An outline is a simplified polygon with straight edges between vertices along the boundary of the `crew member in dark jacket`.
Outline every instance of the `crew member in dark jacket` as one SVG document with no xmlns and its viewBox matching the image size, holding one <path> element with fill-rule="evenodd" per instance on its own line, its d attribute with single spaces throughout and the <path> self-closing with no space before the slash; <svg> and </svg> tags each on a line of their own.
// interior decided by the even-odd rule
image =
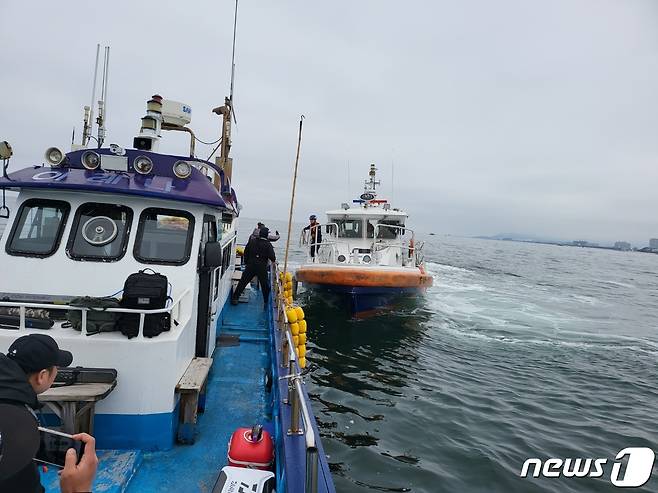
<svg viewBox="0 0 658 493">
<path fill-rule="evenodd" d="M 245 248 L 243 258 L 246 264 L 245 270 L 243 272 L 237 287 L 234 292 L 231 300 L 232 304 L 237 304 L 240 296 L 247 285 L 253 277 L 257 276 L 263 293 L 265 307 L 267 305 L 270 289 L 268 278 L 268 261 L 276 262 L 274 250 L 268 238 L 269 232 L 268 228 L 264 227 L 259 230 L 259 237 L 250 239 Z"/>
<path fill-rule="evenodd" d="M 319 245 L 322 241 L 321 225 L 317 222 L 317 218 L 314 214 L 309 217 L 310 224 L 303 228 L 303 235 L 308 231 L 308 242 L 311 246 L 310 247 L 310 256 L 314 260 L 316 252 L 319 247 Z"/>
<path fill-rule="evenodd" d="M 60 349 L 53 338 L 44 334 L 31 334 L 17 338 L 9 348 L 7 355 L 0 353 L 0 403 L 12 405 L 29 409 L 33 413 L 39 406 L 37 395 L 49 389 L 55 380 L 58 366 L 64 367 L 72 364 L 72 353 Z M 84 458 L 89 453 L 85 451 L 81 465 L 76 467 L 75 456 L 71 462 L 67 455 L 66 477 L 63 471 L 60 480 L 61 491 L 90 491 L 96 469 L 97 459 L 92 446 L 89 446 L 88 438 L 93 444 L 93 438 L 87 435 L 82 440 L 81 435 L 74 435 L 86 443 L 92 457 Z M 41 493 L 45 491 L 40 482 L 40 478 L 36 463 L 31 460 L 26 466 L 10 477 L 0 480 L 0 492 L 25 493 Z"/>
</svg>

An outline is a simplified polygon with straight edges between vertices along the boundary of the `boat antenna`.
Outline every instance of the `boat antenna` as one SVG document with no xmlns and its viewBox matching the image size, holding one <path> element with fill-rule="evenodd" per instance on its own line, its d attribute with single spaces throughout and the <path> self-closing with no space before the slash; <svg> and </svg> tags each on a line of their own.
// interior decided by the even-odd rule
<svg viewBox="0 0 658 493">
<path fill-rule="evenodd" d="M 93 125 L 93 116 L 95 100 L 95 95 L 97 82 L 98 66 L 100 50 L 100 44 L 97 44 L 94 73 L 92 89 L 91 102 L 90 106 L 84 107 L 85 115 L 81 145 L 86 147 L 92 135 Z"/>
<path fill-rule="evenodd" d="M 350 197 L 350 188 L 351 190 L 350 181 L 350 163 L 348 159 L 347 164 L 347 198 L 349 201 Z"/>
<path fill-rule="evenodd" d="M 393 151 L 393 156 L 391 162 L 391 202 L 394 202 L 394 182 L 395 184 L 394 177 L 394 172 L 395 162 L 394 157 L 395 159 L 394 153 L 394 149 Z"/>
<path fill-rule="evenodd" d="M 237 120 L 236 120 L 233 102 L 234 87 L 235 71 L 235 52 L 236 40 L 237 24 L 238 4 L 238 0 L 235 1 L 234 18 L 233 32 L 232 49 L 231 70 L 230 91 L 229 98 L 232 116 L 235 124 L 237 125 Z"/>
<path fill-rule="evenodd" d="M 98 148 L 102 147 L 102 145 L 105 139 L 106 129 L 105 121 L 106 123 L 107 99 L 107 86 L 109 74 L 109 57 L 110 47 L 105 45 L 104 50 L 104 55 L 103 70 L 101 86 L 101 98 L 98 102 L 99 110 L 97 121 L 98 127 L 98 139 L 97 137 Z"/>
<path fill-rule="evenodd" d="M 289 216 L 288 223 L 288 227 L 284 260 L 284 276 L 287 271 L 288 258 L 291 235 L 291 229 L 295 195 L 297 174 L 301 143 L 303 121 L 306 117 L 302 114 L 300 117 L 299 125 L 297 149 L 294 170 Z"/>
</svg>

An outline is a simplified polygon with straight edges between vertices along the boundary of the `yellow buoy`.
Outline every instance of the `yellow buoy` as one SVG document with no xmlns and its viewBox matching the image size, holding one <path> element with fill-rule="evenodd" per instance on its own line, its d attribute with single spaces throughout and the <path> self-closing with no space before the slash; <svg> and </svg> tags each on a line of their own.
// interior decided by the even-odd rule
<svg viewBox="0 0 658 493">
<path fill-rule="evenodd" d="M 285 274 L 285 278 L 286 282 L 291 282 L 292 280 L 292 274 L 290 272 L 286 272 Z"/>
<path fill-rule="evenodd" d="M 299 320 L 303 320 L 304 318 L 304 312 L 302 308 L 300 307 L 296 307 L 295 309 L 297 313 L 297 319 Z"/>
<path fill-rule="evenodd" d="M 301 369 L 305 368 L 306 364 L 306 358 L 304 357 L 300 357 L 298 360 L 299 365 Z"/>
<path fill-rule="evenodd" d="M 301 345 L 305 345 L 307 341 L 307 337 L 305 333 L 301 333 L 298 335 L 299 339 L 299 344 Z"/>
<path fill-rule="evenodd" d="M 293 338 L 293 342 L 295 346 L 298 346 L 299 342 L 299 338 L 300 337 L 296 336 L 291 337 Z"/>
<path fill-rule="evenodd" d="M 289 325 L 293 336 L 295 336 L 299 334 L 299 327 L 298 323 L 293 323 Z"/>
<path fill-rule="evenodd" d="M 244 247 L 240 246 L 237 246 L 236 248 L 236 252 L 237 256 L 243 257 L 242 256 L 244 255 Z"/>
<path fill-rule="evenodd" d="M 293 308 L 289 308 L 286 312 L 287 318 L 289 323 L 293 323 L 297 321 L 297 313 L 295 309 Z"/>
<path fill-rule="evenodd" d="M 286 304 L 289 306 L 291 306 L 293 302 L 293 301 L 292 297 L 288 297 L 287 299 L 286 297 Z"/>
<path fill-rule="evenodd" d="M 297 346 L 297 353 L 300 358 L 305 358 L 306 350 L 306 346 L 301 344 Z"/>
<path fill-rule="evenodd" d="M 286 290 L 291 291 L 292 291 L 293 287 L 292 282 L 286 282 L 285 287 Z"/>
<path fill-rule="evenodd" d="M 301 320 L 298 322 L 299 328 L 299 332 L 302 333 L 306 333 L 307 329 L 307 324 L 305 320 Z"/>
</svg>

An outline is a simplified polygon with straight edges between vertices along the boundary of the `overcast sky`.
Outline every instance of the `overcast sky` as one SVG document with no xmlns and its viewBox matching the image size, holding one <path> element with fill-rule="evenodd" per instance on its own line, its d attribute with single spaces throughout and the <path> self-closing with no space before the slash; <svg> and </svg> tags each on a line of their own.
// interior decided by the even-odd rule
<svg viewBox="0 0 658 493">
<path fill-rule="evenodd" d="M 371 161 L 379 166 L 383 193 L 411 215 L 411 224 L 424 231 L 471 235 L 517 232 L 564 238 L 631 241 L 643 245 L 658 235 L 658 0 L 572 0 L 330 1 L 239 1 L 235 101 L 238 124 L 233 139 L 234 183 L 246 217 L 287 218 L 299 114 L 305 118 L 295 219 L 336 207 L 360 193 Z M 108 141 L 130 146 L 145 110 L 145 102 L 155 92 L 193 107 L 192 127 L 202 140 L 216 140 L 221 121 L 209 111 L 222 103 L 229 89 L 233 1 L 98 2 L 1 0 L 0 5 L 0 140 L 8 140 L 15 147 L 12 168 L 41 162 L 45 148 L 55 145 L 68 148 L 73 125 L 80 135 L 83 106 L 89 104 L 96 43 L 111 45 L 108 106 Z M 186 137 L 166 135 L 164 150 L 185 154 Z M 197 155 L 206 158 L 211 151 L 202 144 Z"/>
</svg>

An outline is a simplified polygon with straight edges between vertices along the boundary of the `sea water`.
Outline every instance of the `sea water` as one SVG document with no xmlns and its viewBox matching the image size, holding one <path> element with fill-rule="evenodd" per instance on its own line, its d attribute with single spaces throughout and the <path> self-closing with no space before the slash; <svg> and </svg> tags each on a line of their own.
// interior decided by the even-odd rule
<svg viewBox="0 0 658 493">
<path fill-rule="evenodd" d="M 440 236 L 426 236 L 426 267 L 435 280 L 426 295 L 399 303 L 394 310 L 363 320 L 351 320 L 340 300 L 303 292 L 300 297 L 308 318 L 308 359 L 310 370 L 306 380 L 338 492 L 594 492 L 619 491 L 609 480 L 615 455 L 625 447 L 650 447 L 658 454 L 658 255 Z M 527 458 L 605 458 L 604 475 L 598 478 L 520 478 L 522 466 Z M 301 264 L 306 251 L 297 244 L 299 226 L 295 226 L 291 263 Z M 640 491 L 658 491 L 658 466 L 654 464 L 652 477 Z M 275 248 L 282 262 L 284 237 Z"/>
</svg>

